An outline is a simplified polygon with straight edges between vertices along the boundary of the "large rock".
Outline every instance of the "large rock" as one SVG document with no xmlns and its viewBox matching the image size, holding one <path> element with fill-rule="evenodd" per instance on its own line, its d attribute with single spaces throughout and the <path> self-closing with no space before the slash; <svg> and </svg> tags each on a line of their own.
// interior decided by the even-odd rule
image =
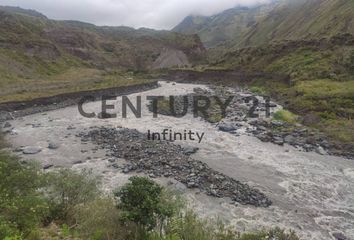
<svg viewBox="0 0 354 240">
<path fill-rule="evenodd" d="M 219 126 L 219 130 L 225 132 L 232 132 L 236 130 L 236 128 L 233 124 L 229 123 L 221 123 Z"/>
<path fill-rule="evenodd" d="M 23 148 L 22 152 L 24 153 L 22 154 L 36 154 L 42 151 L 43 150 L 39 147 L 36 147 L 31 146 Z"/>
</svg>

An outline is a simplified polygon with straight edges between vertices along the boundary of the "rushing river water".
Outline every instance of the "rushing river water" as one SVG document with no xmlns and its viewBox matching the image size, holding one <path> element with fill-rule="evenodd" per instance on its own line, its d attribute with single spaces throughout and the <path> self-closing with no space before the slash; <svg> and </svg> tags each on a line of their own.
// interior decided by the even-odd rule
<svg viewBox="0 0 354 240">
<path fill-rule="evenodd" d="M 118 117 L 111 119 L 85 118 L 79 114 L 77 106 L 68 107 L 45 113 L 30 115 L 10 122 L 14 128 L 7 138 L 15 148 L 30 146 L 39 147 L 42 151 L 34 155 L 23 155 L 24 158 L 36 158 L 43 166 L 66 167 L 77 169 L 92 169 L 94 173 L 102 177 L 103 187 L 108 191 L 125 183 L 131 175 L 123 173 L 119 170 L 109 167 L 109 162 L 105 150 L 99 149 L 91 143 L 83 143 L 76 134 L 97 126 L 134 128 L 143 133 L 150 131 L 161 132 L 165 129 L 170 129 L 176 132 L 182 132 L 188 130 L 205 134 L 202 142 L 193 141 L 175 142 L 179 144 L 196 147 L 200 149 L 192 158 L 205 162 L 212 168 L 224 174 L 246 183 L 262 191 L 273 201 L 273 205 L 268 208 L 258 208 L 251 206 L 235 205 L 228 199 L 220 199 L 207 196 L 195 190 L 184 190 L 184 194 L 190 201 L 190 206 L 203 217 L 218 217 L 241 231 L 249 231 L 276 226 L 294 229 L 302 239 L 335 239 L 333 235 L 343 234 L 350 239 L 354 239 L 354 161 L 338 157 L 320 155 L 316 153 L 301 152 L 289 145 L 281 146 L 270 143 L 265 143 L 252 136 L 248 135 L 241 130 L 239 136 L 219 131 L 215 126 L 189 114 L 182 118 L 175 118 L 161 115 L 157 118 L 153 118 L 152 113 L 145 107 L 147 103 L 146 96 L 168 95 L 181 95 L 191 93 L 195 87 L 205 87 L 200 85 L 167 83 L 162 82 L 160 88 L 128 96 L 134 104 L 137 95 L 142 96 L 142 118 L 136 118 L 130 113 L 126 119 L 121 119 L 121 98 L 117 97 L 116 106 Z M 100 112 L 101 102 L 85 104 L 86 111 Z M 155 180 L 165 185 L 173 180 L 160 178 Z M 48 143 L 58 145 L 58 149 L 48 149 Z"/>
</svg>

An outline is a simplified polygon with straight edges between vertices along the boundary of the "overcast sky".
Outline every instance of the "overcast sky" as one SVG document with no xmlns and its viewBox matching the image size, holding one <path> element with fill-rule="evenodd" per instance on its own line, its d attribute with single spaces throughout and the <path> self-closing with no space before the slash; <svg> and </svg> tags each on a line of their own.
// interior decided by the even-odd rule
<svg viewBox="0 0 354 240">
<path fill-rule="evenodd" d="M 211 15 L 239 5 L 246 6 L 251 6 L 256 4 L 269 2 L 271 0 L 0 0 L 0 5 L 19 6 L 23 8 L 36 10 L 44 14 L 51 19 L 66 20 L 78 20 L 91 23 L 98 25 L 103 25 L 118 26 L 123 25 L 137 28 L 144 27 L 159 29 L 170 29 L 180 22 L 183 18 L 191 14 L 206 15 Z"/>
</svg>

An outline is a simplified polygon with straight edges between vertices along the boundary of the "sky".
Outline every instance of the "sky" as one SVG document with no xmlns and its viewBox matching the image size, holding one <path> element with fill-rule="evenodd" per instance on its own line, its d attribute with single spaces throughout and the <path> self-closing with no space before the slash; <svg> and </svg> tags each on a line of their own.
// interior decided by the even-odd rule
<svg viewBox="0 0 354 240">
<path fill-rule="evenodd" d="M 272 0 L 0 0 L 0 5 L 17 6 L 28 9 L 33 9 L 42 13 L 51 19 L 62 20 L 77 20 L 92 23 L 98 25 L 120 26 L 122 25 L 137 28 L 144 27 L 158 29 L 164 29 L 168 30 L 172 28 L 184 19 L 187 15 L 203 15 L 207 16 L 215 14 L 227 9 L 237 6 L 252 6 L 257 4 L 270 2 Z"/>
</svg>

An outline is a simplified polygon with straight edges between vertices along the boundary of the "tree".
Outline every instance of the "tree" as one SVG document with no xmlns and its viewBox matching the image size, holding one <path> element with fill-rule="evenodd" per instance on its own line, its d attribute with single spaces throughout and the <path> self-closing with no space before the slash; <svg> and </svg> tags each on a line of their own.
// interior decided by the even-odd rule
<svg viewBox="0 0 354 240">
<path fill-rule="evenodd" d="M 166 193 L 161 186 L 160 186 L 153 181 L 145 177 L 139 177 L 135 176 L 130 178 L 130 182 L 121 188 L 115 195 L 119 200 L 118 208 L 122 210 L 124 219 L 133 222 L 148 231 L 153 229 L 160 224 L 160 229 L 162 229 L 163 222 L 168 218 L 173 216 L 177 208 L 176 201 L 172 200 Z"/>
</svg>

